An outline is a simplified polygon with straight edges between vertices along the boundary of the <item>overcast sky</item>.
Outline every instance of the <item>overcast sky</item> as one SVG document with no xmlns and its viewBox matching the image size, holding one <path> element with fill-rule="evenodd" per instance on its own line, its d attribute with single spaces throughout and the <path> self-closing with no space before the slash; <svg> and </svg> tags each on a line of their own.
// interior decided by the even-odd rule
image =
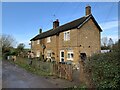
<svg viewBox="0 0 120 90">
<path fill-rule="evenodd" d="M 102 2 L 75 2 L 77 3 L 69 2 L 61 2 L 56 3 L 50 2 L 51 3 L 33 2 L 10 2 L 3 2 L 2 5 L 2 29 L 4 34 L 9 34 L 15 37 L 15 38 L 19 45 L 19 43 L 25 43 L 27 49 L 28 48 L 30 47 L 28 43 L 29 43 L 31 38 L 32 38 L 39 33 L 39 29 L 42 28 L 43 30 L 43 32 L 48 30 L 51 29 L 53 24 L 52 23 L 55 19 L 59 19 L 61 25 L 79 18 L 83 16 L 85 16 L 85 9 L 86 5 L 90 5 L 92 9 L 92 13 L 96 20 L 103 30 L 103 31 L 101 34 L 101 38 L 107 36 L 105 37 L 111 38 L 115 41 L 113 42 L 117 41 L 118 37 L 118 3 L 116 2 L 106 2 L 108 3 Z"/>
</svg>

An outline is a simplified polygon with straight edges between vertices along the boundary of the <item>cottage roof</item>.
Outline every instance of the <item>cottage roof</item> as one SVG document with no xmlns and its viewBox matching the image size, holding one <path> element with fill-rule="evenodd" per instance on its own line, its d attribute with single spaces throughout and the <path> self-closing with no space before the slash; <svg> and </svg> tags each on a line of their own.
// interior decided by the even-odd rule
<svg viewBox="0 0 120 90">
<path fill-rule="evenodd" d="M 44 38 L 58 34 L 61 32 L 62 32 L 76 28 L 80 28 L 91 18 L 94 22 L 96 26 L 97 26 L 100 31 L 102 31 L 102 30 L 92 15 L 92 14 L 85 16 L 70 22 L 60 26 L 54 29 L 51 29 L 47 31 L 37 35 L 29 41 L 32 41 Z"/>
</svg>

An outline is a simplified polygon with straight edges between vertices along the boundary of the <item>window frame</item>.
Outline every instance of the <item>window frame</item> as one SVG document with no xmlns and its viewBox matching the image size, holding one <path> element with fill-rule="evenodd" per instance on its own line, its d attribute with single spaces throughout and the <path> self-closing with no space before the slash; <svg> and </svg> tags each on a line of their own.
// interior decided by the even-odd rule
<svg viewBox="0 0 120 90">
<path fill-rule="evenodd" d="M 72 51 L 68 51 L 67 54 L 67 60 L 69 60 L 73 61 L 74 56 L 74 52 Z M 73 53 L 73 58 L 72 56 Z M 69 56 L 70 54 L 70 58 Z"/>
<path fill-rule="evenodd" d="M 52 55 L 52 51 L 51 50 L 47 50 L 47 58 L 50 58 L 51 60 Z M 49 53 L 50 55 L 51 56 L 48 55 Z"/>
<path fill-rule="evenodd" d="M 50 43 L 51 41 L 51 37 L 47 37 L 47 43 Z"/>
<path fill-rule="evenodd" d="M 65 31 L 64 34 L 64 41 L 69 41 L 70 39 L 70 31 Z"/>
<path fill-rule="evenodd" d="M 40 44 L 40 40 L 38 38 L 37 43 L 38 44 Z"/>
<path fill-rule="evenodd" d="M 60 62 L 62 62 L 62 58 L 64 63 L 65 59 L 65 54 L 64 50 L 60 50 Z M 63 51 L 63 55 L 62 57 L 62 53 Z"/>
<path fill-rule="evenodd" d="M 36 57 L 40 57 L 40 51 L 36 51 Z"/>
</svg>

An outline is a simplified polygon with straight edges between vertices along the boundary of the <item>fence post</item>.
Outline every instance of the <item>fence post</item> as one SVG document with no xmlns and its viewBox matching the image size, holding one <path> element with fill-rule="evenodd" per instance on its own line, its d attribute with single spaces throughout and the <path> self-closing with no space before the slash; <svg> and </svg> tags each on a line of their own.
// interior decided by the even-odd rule
<svg viewBox="0 0 120 90">
<path fill-rule="evenodd" d="M 65 79 L 67 79 L 67 75 L 68 76 L 66 72 L 65 73 Z M 69 69 L 67 67 L 67 64 L 65 64 L 65 69 Z"/>
<path fill-rule="evenodd" d="M 62 76 L 61 69 L 62 64 L 58 64 L 58 66 L 59 74 L 58 72 L 60 79 L 62 77 L 61 74 Z"/>
<path fill-rule="evenodd" d="M 80 79 L 79 77 L 80 81 L 84 81 L 84 75 L 83 68 L 84 62 L 82 61 L 80 61 Z"/>
<path fill-rule="evenodd" d="M 56 73 L 59 78 L 60 71 L 59 67 L 59 63 L 57 63 L 56 68 L 57 66 L 56 71 L 58 73 Z"/>
<path fill-rule="evenodd" d="M 69 67 L 69 80 L 72 81 L 72 68 L 70 64 Z"/>
<path fill-rule="evenodd" d="M 51 61 L 49 67 L 50 65 L 50 75 L 52 75 L 52 64 Z"/>
</svg>

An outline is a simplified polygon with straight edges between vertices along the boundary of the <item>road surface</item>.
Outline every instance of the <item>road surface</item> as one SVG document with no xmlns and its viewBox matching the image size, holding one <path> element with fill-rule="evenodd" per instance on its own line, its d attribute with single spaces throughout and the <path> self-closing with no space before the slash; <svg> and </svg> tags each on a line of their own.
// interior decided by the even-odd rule
<svg viewBox="0 0 120 90">
<path fill-rule="evenodd" d="M 29 72 L 28 72 L 22 68 L 20 68 L 20 67 L 10 63 L 7 61 L 3 61 L 2 64 L 3 64 L 2 71 L 2 88 L 59 88 L 68 87 L 74 84 L 71 82 L 65 81 L 67 80 L 55 79 L 47 78 L 40 76 L 38 76 Z"/>
</svg>

